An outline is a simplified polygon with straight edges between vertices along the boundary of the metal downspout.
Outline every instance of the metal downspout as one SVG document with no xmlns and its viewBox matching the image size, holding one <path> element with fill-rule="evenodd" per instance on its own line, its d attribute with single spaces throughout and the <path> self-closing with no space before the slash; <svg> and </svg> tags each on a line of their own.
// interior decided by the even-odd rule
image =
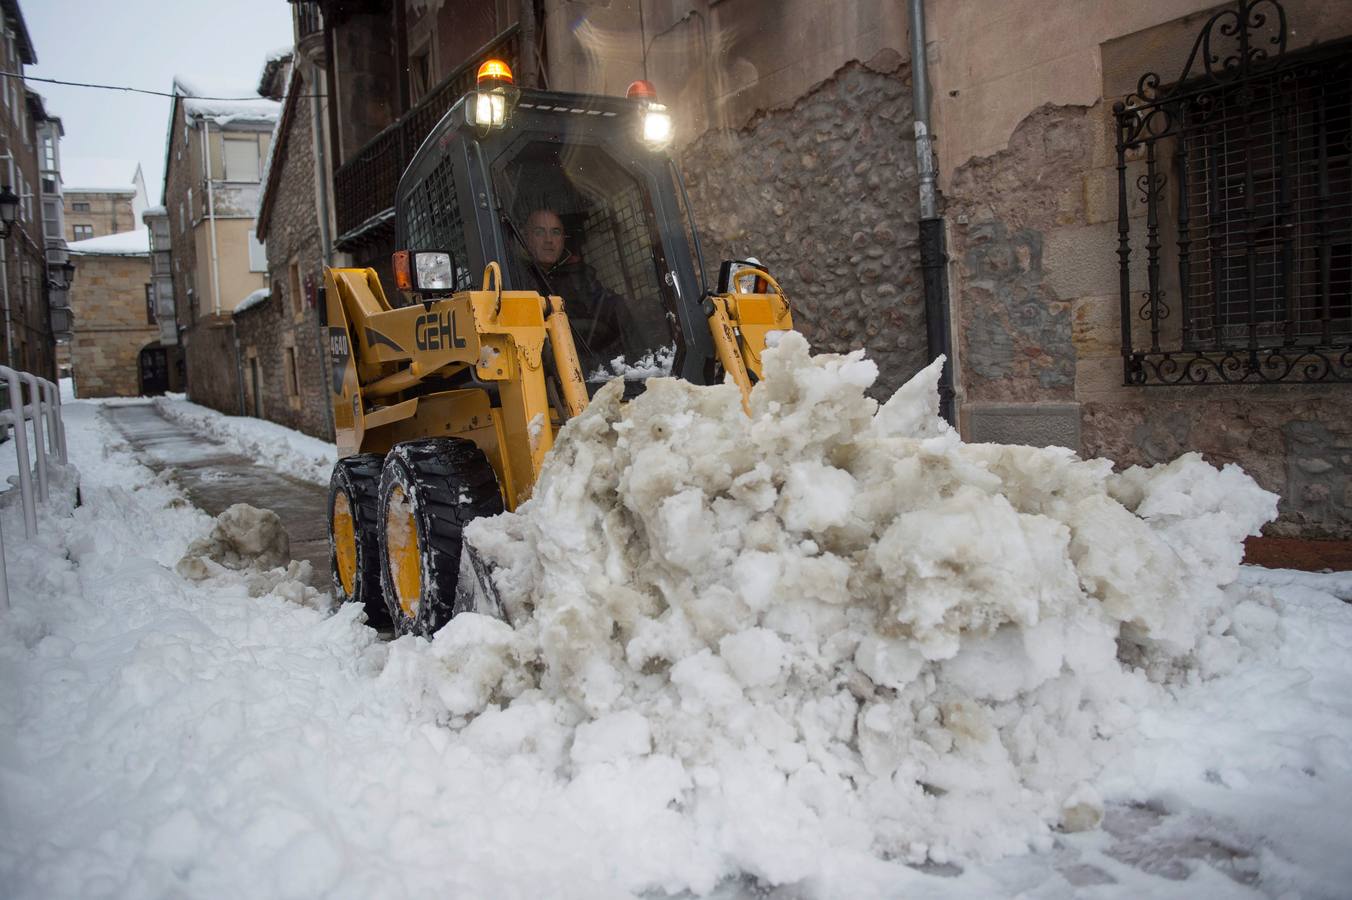
<svg viewBox="0 0 1352 900">
<path fill-rule="evenodd" d="M 220 315 L 221 305 L 217 235 L 214 211 L 214 194 L 209 141 L 209 120 L 203 118 L 202 123 L 202 141 L 207 191 L 207 213 L 210 237 L 213 293 L 213 315 Z"/>
<path fill-rule="evenodd" d="M 323 90 L 312 90 L 310 100 L 312 115 L 312 138 L 319 207 L 319 233 L 323 268 L 332 265 L 332 248 L 329 221 L 330 208 L 328 192 L 329 180 L 324 130 L 324 115 L 319 95 L 328 93 L 326 82 Z M 332 402 L 329 393 L 332 382 L 331 361 L 328 349 L 328 328 L 321 326 L 316 329 L 321 373 L 323 377 L 323 388 L 325 419 L 329 435 L 334 436 L 336 432 Z M 318 67 L 307 65 L 312 86 L 317 87 L 320 80 Z M 320 319 L 320 312 L 316 309 L 316 319 Z"/>
<path fill-rule="evenodd" d="M 5 323 L 5 341 L 6 355 L 5 364 L 16 369 L 21 369 L 22 365 L 14 359 L 12 326 L 11 301 L 8 280 L 8 251 L 9 241 L 5 239 L 3 248 L 0 248 L 0 282 L 3 286 L 3 307 Z M 14 185 L 14 158 L 7 150 L 4 155 L 7 166 L 7 184 Z"/>
<path fill-rule="evenodd" d="M 914 130 L 919 177 L 920 212 L 919 229 L 920 253 L 925 305 L 928 357 L 931 362 L 942 355 L 947 359 L 938 384 L 940 415 L 951 425 L 955 425 L 953 362 L 947 277 L 947 257 L 945 245 L 945 221 L 939 214 L 930 120 L 929 93 L 925 35 L 924 0 L 908 0 L 913 86 Z"/>
</svg>

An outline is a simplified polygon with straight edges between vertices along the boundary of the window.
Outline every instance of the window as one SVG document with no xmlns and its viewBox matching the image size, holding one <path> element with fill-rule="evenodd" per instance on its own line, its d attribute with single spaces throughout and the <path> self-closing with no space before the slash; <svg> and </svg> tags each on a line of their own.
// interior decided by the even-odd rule
<svg viewBox="0 0 1352 900">
<path fill-rule="evenodd" d="M 409 69 L 411 101 L 416 103 L 430 90 L 432 77 L 430 46 L 425 46 L 411 56 Z"/>
<path fill-rule="evenodd" d="M 225 181 L 248 182 L 259 182 L 259 151 L 257 138 L 250 137 L 246 139 L 227 138 L 223 141 L 224 149 L 224 177 Z"/>
<path fill-rule="evenodd" d="M 82 213 L 87 214 L 91 212 L 91 204 L 88 202 L 72 202 L 72 213 Z"/>
<path fill-rule="evenodd" d="M 180 203 L 179 208 L 180 230 L 186 232 L 187 230 L 187 223 L 186 208 L 185 204 Z"/>
<path fill-rule="evenodd" d="M 257 240 L 255 231 L 251 230 L 248 233 L 249 261 L 249 271 L 254 272 L 267 272 L 266 244 Z"/>
<path fill-rule="evenodd" d="M 80 241 L 94 237 L 94 230 L 92 225 L 73 225 L 72 230 L 73 240 Z"/>
<path fill-rule="evenodd" d="M 42 168 L 48 170 L 55 170 L 57 167 L 56 148 L 56 143 L 55 139 L 52 135 L 48 134 L 43 136 L 42 141 Z"/>
<path fill-rule="evenodd" d="M 1241 21 L 1229 14 L 1210 18 L 1197 42 L 1212 48 L 1171 86 L 1152 86 L 1150 74 L 1141 78 L 1142 89 L 1116 105 L 1118 162 L 1130 171 L 1119 191 L 1119 228 L 1127 253 L 1121 254 L 1123 345 L 1126 384 L 1180 384 L 1352 380 L 1352 168 L 1352 41 L 1285 54 L 1285 33 L 1272 37 L 1261 16 Z M 1276 49 L 1244 53 L 1259 44 Z M 1143 278 L 1131 261 L 1145 262 Z M 1224 73 L 1212 64 L 1224 58 Z"/>
<path fill-rule="evenodd" d="M 152 325 L 157 324 L 157 318 L 155 304 L 155 300 L 154 285 L 148 282 L 145 286 L 146 318 L 147 324 Z"/>
<path fill-rule="evenodd" d="M 191 187 L 188 187 L 186 194 L 186 201 L 187 213 L 190 219 L 195 212 L 193 204 L 193 192 Z"/>
<path fill-rule="evenodd" d="M 301 288 L 300 269 L 297 261 L 292 260 L 289 266 L 289 282 L 292 311 L 298 314 L 304 310 L 304 300 Z"/>
<path fill-rule="evenodd" d="M 49 177 L 44 177 L 41 179 L 43 192 L 49 194 L 54 194 L 58 192 L 57 187 L 57 179 Z"/>
<path fill-rule="evenodd" d="M 676 342 L 665 312 L 674 301 L 662 276 L 667 270 L 648 197 L 632 169 L 597 146 L 579 146 L 564 152 L 553 141 L 533 141 L 505 153 L 494 165 L 493 176 L 499 195 L 538 264 L 531 267 L 522 253 L 513 253 L 504 267 L 509 284 L 513 289 L 546 290 L 564 297 L 580 338 L 578 350 L 585 374 L 591 377 L 620 355 L 632 364 L 650 354 L 663 354 Z M 587 266 L 560 264 L 566 251 L 579 257 Z M 553 233 L 554 240 L 537 247 L 536 238 Z M 543 279 L 543 268 L 553 271 Z"/>
<path fill-rule="evenodd" d="M 286 380 L 286 387 L 289 399 L 299 400 L 299 376 L 296 352 L 294 346 L 284 347 L 284 365 Z"/>
<path fill-rule="evenodd" d="M 44 235 L 49 238 L 59 238 L 62 233 L 61 211 L 58 202 L 46 199 L 43 203 L 43 213 Z"/>
</svg>

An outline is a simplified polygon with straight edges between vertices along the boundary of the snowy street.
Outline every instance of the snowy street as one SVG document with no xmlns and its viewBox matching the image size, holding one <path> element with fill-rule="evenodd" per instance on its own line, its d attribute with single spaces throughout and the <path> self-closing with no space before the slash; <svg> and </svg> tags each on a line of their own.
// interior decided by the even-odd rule
<svg viewBox="0 0 1352 900">
<path fill-rule="evenodd" d="M 210 532 L 213 520 L 187 500 L 209 496 L 208 461 L 272 436 L 267 463 L 288 483 L 315 482 L 317 442 L 278 439 L 278 427 L 223 417 L 168 399 L 189 430 L 161 419 L 151 407 L 70 403 L 65 416 L 83 504 L 73 509 L 70 489 L 42 510 L 40 539 L 25 543 L 13 503 L 2 510 L 13 602 L 0 638 L 0 880 L 12 898 L 113 897 L 795 897 L 1340 897 L 1352 879 L 1344 838 L 1352 818 L 1352 606 L 1352 577 L 1244 569 L 1235 603 L 1206 651 L 1160 682 L 1114 676 L 1081 690 L 1080 713 L 1050 711 L 1064 685 L 978 701 L 992 716 L 1021 708 L 1031 752 L 1021 764 L 1003 759 L 999 739 L 932 760 L 925 782 L 955 781 L 869 808 L 869 793 L 838 792 L 825 768 L 840 764 L 839 783 L 869 784 L 883 745 L 849 735 L 817 745 L 811 731 L 766 742 L 784 729 L 771 711 L 818 688 L 764 673 L 764 627 L 719 645 L 741 687 L 694 653 L 673 669 L 672 682 L 629 685 L 610 711 L 588 712 L 543 678 L 534 688 L 512 683 L 511 658 L 548 630 L 527 622 L 517 638 L 499 622 L 467 614 L 432 640 L 382 640 L 351 606 L 332 612 L 298 569 L 232 570 L 210 563 L 201 582 L 174 571 L 192 543 Z M 982 649 L 991 670 L 949 668 L 950 678 L 1026 677 L 992 640 Z M 1075 790 L 1060 828 L 1041 825 L 1039 791 L 1063 798 L 1062 777 L 1074 769 Z M 934 843 L 927 862 L 887 848 L 883 833 L 907 833 Z M 851 396 L 849 369 L 816 374 L 827 404 Z M 751 727 L 747 743 L 727 748 L 701 731 L 721 719 L 732 737 Z M 823 700 L 805 700 L 804 729 L 826 721 Z M 705 431 L 740 406 L 702 411 Z M 598 453 L 580 434 L 568 453 Z M 796 624 L 782 619 L 786 659 Z M 233 435 L 216 445 L 198 435 Z"/>
<path fill-rule="evenodd" d="M 206 435 L 192 432 L 183 424 L 167 419 L 156 405 L 146 403 L 106 404 L 103 414 L 133 448 L 139 460 L 156 472 L 172 467 L 179 485 L 193 504 L 210 515 L 218 515 L 234 503 L 260 503 L 266 497 L 266 506 L 279 514 L 289 535 L 292 558 L 311 562 L 313 573 L 312 585 L 326 592 L 329 584 L 329 550 L 325 519 L 326 487 L 306 482 L 246 458 Z"/>
</svg>

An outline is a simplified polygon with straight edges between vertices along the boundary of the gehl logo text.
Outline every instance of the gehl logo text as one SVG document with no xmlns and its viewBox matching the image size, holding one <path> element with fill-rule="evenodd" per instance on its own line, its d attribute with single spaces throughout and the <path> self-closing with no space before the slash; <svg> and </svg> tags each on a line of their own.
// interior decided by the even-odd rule
<svg viewBox="0 0 1352 900">
<path fill-rule="evenodd" d="M 466 346 L 465 338 L 459 337 L 455 315 L 452 311 L 443 313 L 429 313 L 419 316 L 415 321 L 415 342 L 418 349 L 423 351 L 430 350 L 461 348 Z"/>
</svg>

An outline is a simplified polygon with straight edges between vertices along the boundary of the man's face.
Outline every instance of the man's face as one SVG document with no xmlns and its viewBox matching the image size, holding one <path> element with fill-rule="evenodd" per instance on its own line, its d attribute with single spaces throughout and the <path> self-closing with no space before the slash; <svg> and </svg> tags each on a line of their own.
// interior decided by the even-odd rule
<svg viewBox="0 0 1352 900">
<path fill-rule="evenodd" d="M 538 210 L 530 215 L 527 221 L 526 234 L 526 242 L 532 257 L 536 263 L 544 267 L 550 267 L 557 263 L 563 252 L 564 246 L 564 234 L 561 219 L 550 210 Z"/>
</svg>

